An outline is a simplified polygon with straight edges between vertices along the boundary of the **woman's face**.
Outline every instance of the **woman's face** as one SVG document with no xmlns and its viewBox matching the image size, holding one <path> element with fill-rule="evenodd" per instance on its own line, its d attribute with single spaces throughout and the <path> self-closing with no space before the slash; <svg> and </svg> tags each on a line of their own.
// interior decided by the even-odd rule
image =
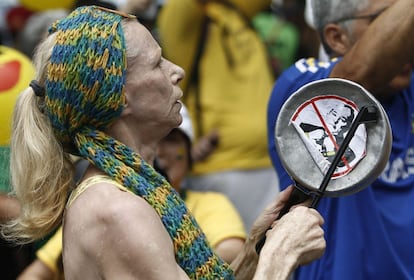
<svg viewBox="0 0 414 280">
<path fill-rule="evenodd" d="M 130 21 L 124 28 L 127 47 L 127 72 L 125 89 L 126 99 L 125 113 L 133 118 L 137 127 L 143 126 L 148 131 L 160 130 L 165 131 L 164 135 L 181 123 L 182 119 L 180 114 L 181 104 L 179 100 L 182 96 L 182 92 L 178 85 L 185 75 L 183 69 L 162 57 L 161 49 L 148 30 L 142 25 L 135 21 Z"/>
</svg>

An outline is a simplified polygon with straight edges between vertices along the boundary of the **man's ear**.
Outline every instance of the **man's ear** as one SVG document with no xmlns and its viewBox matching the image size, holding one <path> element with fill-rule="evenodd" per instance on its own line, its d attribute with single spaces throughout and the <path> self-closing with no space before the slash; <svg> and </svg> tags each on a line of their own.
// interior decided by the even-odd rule
<svg viewBox="0 0 414 280">
<path fill-rule="evenodd" d="M 344 28 L 339 25 L 334 23 L 330 23 L 325 26 L 324 31 L 324 36 L 326 44 L 329 46 L 335 55 L 336 56 L 342 56 L 348 51 L 351 46 L 351 43 L 350 38 L 348 32 Z"/>
</svg>

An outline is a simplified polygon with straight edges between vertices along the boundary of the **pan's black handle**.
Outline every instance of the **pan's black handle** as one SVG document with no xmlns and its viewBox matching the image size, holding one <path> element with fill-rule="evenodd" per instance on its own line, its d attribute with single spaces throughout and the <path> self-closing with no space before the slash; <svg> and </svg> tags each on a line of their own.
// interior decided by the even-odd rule
<svg viewBox="0 0 414 280">
<path fill-rule="evenodd" d="M 280 219 L 282 216 L 289 212 L 290 208 L 295 205 L 301 203 L 305 201 L 311 197 L 310 194 L 305 192 L 302 188 L 298 187 L 298 185 L 295 185 L 289 197 L 288 201 L 285 205 L 281 210 L 276 220 Z M 257 254 L 259 254 L 266 240 L 266 234 L 264 234 L 264 235 L 256 245 L 256 250 Z"/>
</svg>

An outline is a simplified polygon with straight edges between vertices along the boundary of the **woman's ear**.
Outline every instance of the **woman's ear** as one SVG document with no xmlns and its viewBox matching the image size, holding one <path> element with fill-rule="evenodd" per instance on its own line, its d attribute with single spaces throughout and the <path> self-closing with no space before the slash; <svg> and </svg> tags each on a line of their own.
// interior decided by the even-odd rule
<svg viewBox="0 0 414 280">
<path fill-rule="evenodd" d="M 337 24 L 333 23 L 332 23 L 325 25 L 324 32 L 324 36 L 326 44 L 330 47 L 333 52 L 334 56 L 342 56 L 348 51 L 351 46 L 351 41 L 349 35 L 349 34 L 346 29 Z"/>
</svg>

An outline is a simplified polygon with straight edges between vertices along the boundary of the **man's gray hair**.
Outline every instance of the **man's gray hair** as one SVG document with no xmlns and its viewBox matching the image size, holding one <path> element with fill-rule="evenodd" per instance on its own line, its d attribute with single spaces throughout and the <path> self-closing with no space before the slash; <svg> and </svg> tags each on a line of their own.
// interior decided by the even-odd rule
<svg viewBox="0 0 414 280">
<path fill-rule="evenodd" d="M 325 43 L 323 36 L 323 28 L 328 24 L 337 22 L 342 19 L 354 16 L 360 11 L 368 6 L 371 0 L 310 0 L 312 9 L 314 26 L 319 34 L 326 51 L 330 54 L 330 49 Z"/>
</svg>

